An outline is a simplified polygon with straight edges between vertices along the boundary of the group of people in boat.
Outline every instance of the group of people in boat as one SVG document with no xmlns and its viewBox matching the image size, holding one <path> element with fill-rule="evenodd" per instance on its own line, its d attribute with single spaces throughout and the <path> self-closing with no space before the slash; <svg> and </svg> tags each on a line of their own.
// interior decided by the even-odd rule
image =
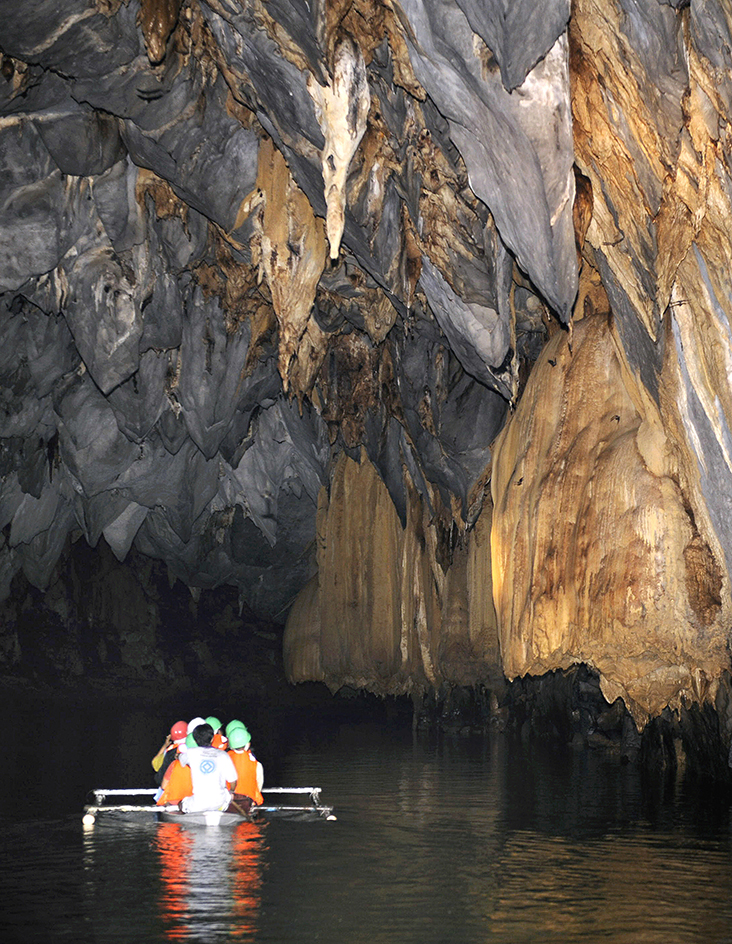
<svg viewBox="0 0 732 944">
<path fill-rule="evenodd" d="M 161 748 L 152 760 L 156 783 L 160 786 L 155 798 L 158 805 L 177 805 L 182 813 L 189 813 L 217 810 L 248 814 L 252 807 L 263 803 L 262 790 L 264 776 L 263 767 L 251 751 L 251 736 L 244 723 L 238 720 L 229 721 L 224 730 L 218 718 L 211 716 L 207 718 L 197 717 L 188 722 L 178 721 L 172 726 Z"/>
</svg>

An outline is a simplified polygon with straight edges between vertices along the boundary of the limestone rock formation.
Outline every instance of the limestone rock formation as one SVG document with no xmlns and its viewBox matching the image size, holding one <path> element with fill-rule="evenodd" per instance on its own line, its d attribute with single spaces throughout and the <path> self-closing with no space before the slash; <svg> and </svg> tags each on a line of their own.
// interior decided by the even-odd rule
<svg viewBox="0 0 732 944">
<path fill-rule="evenodd" d="M 669 705 L 709 700 L 729 662 L 732 460 L 730 81 L 732 16 L 723 0 L 548 0 L 313 0 L 0 0 L 0 598 L 8 598 L 20 576 L 44 591 L 68 542 L 107 543 L 119 560 L 157 558 L 195 593 L 229 583 L 252 611 L 287 623 L 286 656 L 292 677 L 401 693 L 543 672 L 583 662 L 598 670 L 607 698 L 624 698 L 639 724 Z"/>
<path fill-rule="evenodd" d="M 705 535 L 711 535 L 710 523 L 697 520 L 684 489 L 672 441 L 666 433 L 658 405 L 626 368 L 617 336 L 605 316 L 598 313 L 575 324 L 571 353 L 566 338 L 558 334 L 546 347 L 533 372 L 516 414 L 497 441 L 492 486 L 495 505 L 491 538 L 494 587 L 504 668 L 509 678 L 584 662 L 596 668 L 609 703 L 621 695 L 640 725 L 667 706 L 704 699 L 728 666 L 729 602 L 722 597 L 722 572 Z"/>
<path fill-rule="evenodd" d="M 364 454 L 359 463 L 343 455 L 336 466 L 329 494 L 322 490 L 318 519 L 318 574 L 293 605 L 284 640 L 286 670 L 293 681 L 320 679 L 335 689 L 345 684 L 387 694 L 417 692 L 443 684 L 473 685 L 494 679 L 498 662 L 498 639 L 491 595 L 488 514 L 481 517 L 468 536 L 457 536 L 449 511 L 441 509 L 438 494 L 432 494 L 432 511 L 421 502 L 414 488 L 409 486 L 406 525 L 402 527 L 386 487 Z"/>
</svg>

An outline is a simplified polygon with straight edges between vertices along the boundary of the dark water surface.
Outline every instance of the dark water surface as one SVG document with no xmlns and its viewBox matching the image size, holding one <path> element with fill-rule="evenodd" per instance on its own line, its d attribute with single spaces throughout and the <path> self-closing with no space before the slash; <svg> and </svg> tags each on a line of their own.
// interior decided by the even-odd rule
<svg viewBox="0 0 732 944">
<path fill-rule="evenodd" d="M 45 757 L 56 760 L 55 782 L 45 783 L 41 800 L 35 782 L 41 760 L 30 742 L 19 741 L 3 751 L 5 770 L 0 793 L 0 941 L 154 942 L 175 941 L 327 942 L 331 944 L 436 944 L 586 942 L 641 944 L 732 942 L 732 841 L 728 800 L 697 789 L 642 784 L 638 771 L 594 754 L 518 743 L 499 733 L 485 739 L 455 739 L 387 726 L 344 725 L 326 735 L 306 737 L 266 764 L 267 785 L 321 785 L 324 800 L 336 807 L 337 821 L 246 823 L 234 829 L 186 829 L 175 825 L 99 819 L 91 830 L 81 826 L 82 808 L 88 788 L 150 785 L 148 738 L 159 740 L 166 726 L 138 711 L 90 726 L 82 714 L 65 718 Z"/>
</svg>

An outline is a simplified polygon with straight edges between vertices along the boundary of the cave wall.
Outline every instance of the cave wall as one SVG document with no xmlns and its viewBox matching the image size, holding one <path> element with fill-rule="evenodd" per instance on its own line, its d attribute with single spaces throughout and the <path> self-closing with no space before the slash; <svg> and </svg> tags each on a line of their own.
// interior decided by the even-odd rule
<svg viewBox="0 0 732 944">
<path fill-rule="evenodd" d="M 458 422 L 465 405 L 496 433 L 517 380 L 507 317 L 511 262 L 486 208 L 469 189 L 464 162 L 447 136 L 447 124 L 412 76 L 395 12 L 377 3 L 337 4 L 185 3 L 77 0 L 67 8 L 40 0 L 26 7 L 2 3 L 0 294 L 2 418 L 0 422 L 0 597 L 6 597 L 19 571 L 41 591 L 48 587 L 66 541 L 82 537 L 94 548 L 102 536 L 122 561 L 133 547 L 165 563 L 177 578 L 198 590 L 232 584 L 244 602 L 266 618 L 283 618 L 300 588 L 312 575 L 317 496 L 340 452 L 367 448 L 403 520 L 406 500 L 400 463 L 405 456 L 423 493 L 428 481 L 464 505 L 490 451 L 483 431 Z M 541 335 L 541 303 L 528 286 L 522 306 L 527 344 Z M 415 291 L 424 266 L 427 289 Z M 359 116 L 351 138 L 351 105 Z"/>
<path fill-rule="evenodd" d="M 683 12 L 657 3 L 633 6 L 577 2 L 573 7 L 567 35 L 577 186 L 575 230 L 580 261 L 578 292 L 569 333 L 553 334 L 534 366 L 517 408 L 492 446 L 491 497 L 481 508 L 489 523 L 491 546 L 479 555 L 487 580 L 492 579 L 494 598 L 478 608 L 497 620 L 501 667 L 509 679 L 587 664 L 597 672 L 608 703 L 622 697 L 640 728 L 665 709 L 715 701 L 729 665 L 730 587 L 728 534 L 730 475 L 728 415 L 730 338 L 728 112 L 720 50 L 712 34 L 727 35 L 726 13 L 714 5 L 698 4 Z M 464 586 L 465 575 L 449 571 Z"/>
<path fill-rule="evenodd" d="M 239 604 L 268 619 L 287 620 L 286 659 L 291 677 L 400 693 L 557 670 L 583 661 L 599 673 L 606 698 L 623 697 L 639 725 L 668 707 L 715 700 L 728 657 L 732 549 L 730 93 L 732 16 L 720 0 L 551 0 L 547 3 L 462 0 L 39 0 L 0 2 L 0 599 L 9 600 L 20 576 L 43 594 L 53 586 L 68 542 L 108 547 L 143 577 L 148 557 L 197 593 L 234 587 Z"/>
<path fill-rule="evenodd" d="M 190 692 L 210 691 L 218 704 L 233 692 L 254 700 L 288 698 L 281 653 L 282 628 L 240 608 L 237 589 L 224 585 L 199 595 L 174 578 L 163 563 L 132 550 L 129 559 L 121 563 L 104 540 L 94 549 L 81 540 L 65 545 L 48 588 L 42 593 L 21 574 L 15 576 L 11 595 L 0 603 L 0 674 L 4 696 L 66 698 L 74 702 L 84 699 L 140 699 L 145 702 L 190 696 Z"/>
<path fill-rule="evenodd" d="M 667 707 L 713 698 L 717 682 L 728 665 L 729 587 L 716 544 L 709 546 L 710 523 L 681 484 L 675 444 L 666 432 L 659 406 L 628 369 L 619 339 L 607 315 L 595 314 L 575 323 L 571 346 L 566 336 L 555 336 L 542 353 L 515 414 L 496 443 L 492 482 L 493 501 L 492 562 L 504 668 L 509 678 L 587 663 L 599 671 L 603 692 L 610 703 L 621 696 L 640 725 Z"/>
<path fill-rule="evenodd" d="M 490 567 L 490 514 L 482 515 L 469 534 L 457 532 L 449 512 L 439 507 L 439 496 L 433 495 L 433 507 L 427 508 L 409 481 L 406 525 L 402 526 L 388 492 L 365 453 L 358 463 L 344 455 L 337 465 L 329 492 L 322 491 L 318 519 L 318 574 L 302 592 L 289 614 L 284 640 L 285 668 L 291 681 L 322 680 L 335 690 L 345 684 L 384 694 L 420 693 L 446 684 L 468 686 L 501 678 L 496 621 L 491 594 Z"/>
</svg>

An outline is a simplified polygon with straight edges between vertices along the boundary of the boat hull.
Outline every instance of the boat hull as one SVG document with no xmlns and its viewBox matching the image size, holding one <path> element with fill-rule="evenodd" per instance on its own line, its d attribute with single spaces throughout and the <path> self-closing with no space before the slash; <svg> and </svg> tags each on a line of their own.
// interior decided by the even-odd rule
<svg viewBox="0 0 732 944">
<path fill-rule="evenodd" d="M 183 826 L 198 827 L 232 828 L 243 822 L 250 821 L 250 817 L 239 814 L 219 811 L 212 811 L 184 813 L 176 809 L 171 810 L 162 810 L 157 813 L 157 821 L 168 823 L 176 823 Z"/>
</svg>

